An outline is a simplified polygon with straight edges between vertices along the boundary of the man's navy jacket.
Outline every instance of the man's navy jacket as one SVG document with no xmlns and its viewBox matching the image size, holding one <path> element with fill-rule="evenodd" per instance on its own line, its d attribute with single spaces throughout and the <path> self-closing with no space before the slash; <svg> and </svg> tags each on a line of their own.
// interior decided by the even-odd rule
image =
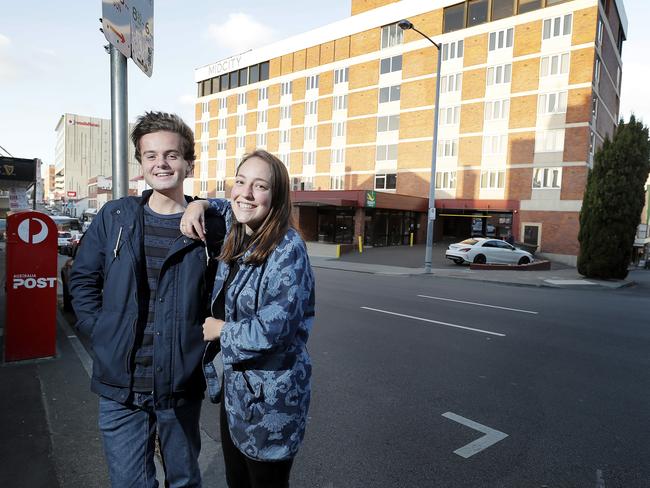
<svg viewBox="0 0 650 488">
<path fill-rule="evenodd" d="M 70 278 L 70 290 L 79 330 L 91 338 L 94 357 L 91 389 L 96 393 L 124 403 L 131 392 L 133 364 L 137 331 L 147 322 L 149 303 L 144 246 L 144 206 L 152 193 L 150 189 L 140 197 L 127 197 L 108 202 L 99 212 L 86 232 L 76 255 Z M 202 398 L 205 386 L 201 365 L 205 346 L 201 328 L 209 312 L 209 304 L 216 268 L 216 260 L 226 229 L 221 217 L 210 217 L 208 225 L 210 264 L 203 243 L 181 236 L 174 241 L 160 271 L 155 299 L 154 338 L 154 400 L 157 408 L 172 408 L 186 400 Z"/>
</svg>

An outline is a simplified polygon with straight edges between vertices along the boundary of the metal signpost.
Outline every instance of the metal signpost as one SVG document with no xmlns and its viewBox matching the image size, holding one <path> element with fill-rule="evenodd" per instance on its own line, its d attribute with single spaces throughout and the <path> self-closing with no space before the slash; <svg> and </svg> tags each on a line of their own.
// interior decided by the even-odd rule
<svg viewBox="0 0 650 488">
<path fill-rule="evenodd" d="M 128 119 L 127 58 L 131 57 L 135 63 L 147 76 L 151 77 L 153 66 L 153 0 L 102 0 L 102 30 L 109 43 L 111 74 L 111 119 L 112 141 L 112 170 L 113 180 L 112 195 L 114 199 L 128 195 Z"/>
</svg>

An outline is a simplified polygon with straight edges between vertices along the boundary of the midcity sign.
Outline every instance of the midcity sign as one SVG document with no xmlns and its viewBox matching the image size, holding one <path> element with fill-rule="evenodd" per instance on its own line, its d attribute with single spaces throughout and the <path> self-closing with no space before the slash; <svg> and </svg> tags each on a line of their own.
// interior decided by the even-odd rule
<svg viewBox="0 0 650 488">
<path fill-rule="evenodd" d="M 227 73 L 235 70 L 240 68 L 241 63 L 242 55 L 240 54 L 217 62 L 208 66 L 208 77 L 212 77 Z"/>
</svg>

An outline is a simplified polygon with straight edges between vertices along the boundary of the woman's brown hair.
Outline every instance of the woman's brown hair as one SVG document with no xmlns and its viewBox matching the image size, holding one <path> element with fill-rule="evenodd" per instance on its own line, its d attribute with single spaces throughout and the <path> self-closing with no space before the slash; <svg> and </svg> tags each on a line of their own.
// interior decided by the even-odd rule
<svg viewBox="0 0 650 488">
<path fill-rule="evenodd" d="M 243 157 L 237 168 L 236 176 L 243 164 L 248 160 L 254 157 L 262 159 L 269 165 L 271 172 L 271 207 L 267 216 L 260 226 L 252 235 L 250 241 L 246 245 L 246 234 L 244 225 L 236 221 L 233 213 L 232 227 L 224 243 L 219 259 L 229 263 L 243 256 L 249 248 L 254 247 L 253 251 L 246 259 L 246 263 L 259 265 L 263 263 L 283 238 L 289 228 L 293 226 L 289 176 L 285 164 L 274 155 L 264 150 L 258 149 Z"/>
</svg>

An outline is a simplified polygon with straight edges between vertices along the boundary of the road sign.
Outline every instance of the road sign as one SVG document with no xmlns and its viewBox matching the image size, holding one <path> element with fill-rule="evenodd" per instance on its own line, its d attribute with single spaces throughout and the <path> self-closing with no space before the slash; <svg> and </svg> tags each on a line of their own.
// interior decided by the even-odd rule
<svg viewBox="0 0 650 488">
<path fill-rule="evenodd" d="M 67 196 L 70 197 L 76 197 L 77 195 L 76 191 L 67 191 Z"/>
<path fill-rule="evenodd" d="M 148 76 L 151 77 L 153 66 L 154 41 L 153 34 L 153 17 L 154 11 L 153 0 L 130 0 L 132 13 L 131 20 L 131 47 L 132 51 L 131 56 L 136 65 Z"/>
<path fill-rule="evenodd" d="M 434 208 L 429 208 L 428 216 L 428 220 L 435 220 L 436 218 L 436 209 Z"/>
<path fill-rule="evenodd" d="M 108 42 L 114 46 L 127 58 L 131 56 L 131 12 L 126 0 L 102 0 L 102 25 L 104 34 Z"/>
</svg>

